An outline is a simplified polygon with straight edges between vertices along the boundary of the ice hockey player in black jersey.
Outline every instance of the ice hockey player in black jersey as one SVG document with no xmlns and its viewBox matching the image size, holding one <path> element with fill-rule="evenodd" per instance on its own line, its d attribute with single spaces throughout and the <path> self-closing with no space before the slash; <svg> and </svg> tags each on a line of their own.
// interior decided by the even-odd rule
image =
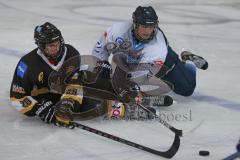
<svg viewBox="0 0 240 160">
<path fill-rule="evenodd" d="M 72 46 L 68 44 L 65 44 L 61 31 L 52 24 L 48 22 L 44 23 L 44 24 L 36 26 L 34 33 L 34 39 L 37 47 L 29 53 L 23 56 L 18 63 L 14 74 L 10 90 L 10 98 L 12 103 L 16 108 L 20 112 L 27 116 L 38 116 L 43 121 L 47 123 L 52 123 L 56 124 L 65 125 L 61 118 L 57 116 L 54 106 L 60 100 L 62 95 L 58 93 L 54 93 L 50 90 L 48 81 L 49 75 L 52 71 L 56 71 L 61 68 L 65 61 L 75 56 L 80 57 L 78 51 Z M 78 67 L 81 61 L 75 58 L 75 63 L 69 64 L 70 65 L 64 68 L 68 69 L 64 72 L 66 73 L 71 72 L 73 69 Z"/>
</svg>

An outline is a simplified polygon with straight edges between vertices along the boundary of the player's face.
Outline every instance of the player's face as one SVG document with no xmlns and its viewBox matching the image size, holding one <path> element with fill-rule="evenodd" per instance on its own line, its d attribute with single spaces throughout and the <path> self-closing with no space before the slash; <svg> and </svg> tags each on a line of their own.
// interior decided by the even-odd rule
<svg viewBox="0 0 240 160">
<path fill-rule="evenodd" d="M 137 32 L 138 36 L 139 36 L 143 39 L 145 40 L 149 39 L 153 32 L 155 27 L 154 26 L 140 25 L 139 25 L 136 32 Z"/>
<path fill-rule="evenodd" d="M 59 51 L 60 47 L 60 41 L 55 41 L 57 42 L 51 42 L 53 43 L 46 44 L 45 50 L 44 50 L 47 55 L 51 57 L 55 57 L 59 56 L 57 55 Z"/>
</svg>

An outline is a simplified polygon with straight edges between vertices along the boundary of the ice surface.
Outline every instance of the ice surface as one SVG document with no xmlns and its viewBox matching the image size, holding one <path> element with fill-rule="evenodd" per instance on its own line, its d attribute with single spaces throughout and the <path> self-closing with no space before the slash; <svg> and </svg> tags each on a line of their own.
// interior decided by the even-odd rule
<svg viewBox="0 0 240 160">
<path fill-rule="evenodd" d="M 152 5 L 156 10 L 159 16 L 160 26 L 165 33 L 172 47 L 179 53 L 186 49 L 205 57 L 209 62 L 209 69 L 205 71 L 198 71 L 196 91 L 193 96 L 186 98 L 174 95 L 176 102 L 173 106 L 161 110 L 161 116 L 171 124 L 184 131 L 184 136 L 181 140 L 181 145 L 179 151 L 173 159 L 182 160 L 221 159 L 235 151 L 235 146 L 240 135 L 240 85 L 239 81 L 240 65 L 240 49 L 239 45 L 240 39 L 240 5 L 239 0 L 154 0 L 147 1 L 141 0 L 122 1 L 104 0 L 93 1 L 83 0 L 44 0 L 40 1 L 26 0 L 0 0 L 0 77 L 1 88 L 0 93 L 1 108 L 0 113 L 0 160 L 40 160 L 44 159 L 59 160 L 69 159 L 74 160 L 80 159 L 89 160 L 109 160 L 140 159 L 149 160 L 162 159 L 157 156 L 145 152 L 98 136 L 79 129 L 70 130 L 44 124 L 39 119 L 29 118 L 17 112 L 9 103 L 9 89 L 15 67 L 20 57 L 36 47 L 33 40 L 33 33 L 34 27 L 47 21 L 51 22 L 61 29 L 66 42 L 72 44 L 83 54 L 89 54 L 97 38 L 103 33 L 104 29 L 113 23 L 118 21 L 130 19 L 133 11 L 138 5 Z M 173 135 L 158 122 L 116 122 L 94 120 L 81 122 L 82 123 L 153 148 L 164 150 L 171 142 Z M 198 154 L 198 150 L 210 150 L 210 157 L 202 158 Z"/>
</svg>

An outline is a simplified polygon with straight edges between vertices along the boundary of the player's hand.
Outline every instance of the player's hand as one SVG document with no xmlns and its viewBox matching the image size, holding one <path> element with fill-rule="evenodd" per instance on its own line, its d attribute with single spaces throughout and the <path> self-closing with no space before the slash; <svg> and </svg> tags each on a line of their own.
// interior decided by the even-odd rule
<svg viewBox="0 0 240 160">
<path fill-rule="evenodd" d="M 45 122 L 46 123 L 51 123 L 55 121 L 54 112 L 54 110 L 53 105 L 54 105 L 52 101 L 43 100 L 41 103 L 37 103 L 36 105 L 38 108 L 35 113 L 35 114 L 41 118 L 41 120 Z"/>
<path fill-rule="evenodd" d="M 106 79 L 110 79 L 110 75 L 112 71 L 112 69 L 110 63 L 107 61 L 98 61 L 96 66 L 95 69 L 97 72 L 99 76 L 100 77 Z"/>
<path fill-rule="evenodd" d="M 74 105 L 75 102 L 73 100 L 69 99 L 65 99 L 61 100 L 54 108 L 55 108 L 55 116 L 56 120 L 55 121 L 55 125 L 62 127 L 66 127 L 72 129 L 76 126 L 72 125 L 73 119 L 72 112 Z"/>
</svg>

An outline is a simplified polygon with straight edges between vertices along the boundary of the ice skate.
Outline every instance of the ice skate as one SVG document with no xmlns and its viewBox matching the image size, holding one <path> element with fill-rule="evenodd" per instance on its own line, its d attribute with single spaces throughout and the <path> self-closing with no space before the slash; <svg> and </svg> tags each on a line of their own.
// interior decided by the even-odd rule
<svg viewBox="0 0 240 160">
<path fill-rule="evenodd" d="M 196 66 L 196 67 L 200 69 L 205 70 L 208 68 L 208 62 L 202 57 L 194 54 L 188 51 L 183 51 L 181 54 L 181 58 L 184 62 L 188 60 L 193 62 Z"/>
</svg>

